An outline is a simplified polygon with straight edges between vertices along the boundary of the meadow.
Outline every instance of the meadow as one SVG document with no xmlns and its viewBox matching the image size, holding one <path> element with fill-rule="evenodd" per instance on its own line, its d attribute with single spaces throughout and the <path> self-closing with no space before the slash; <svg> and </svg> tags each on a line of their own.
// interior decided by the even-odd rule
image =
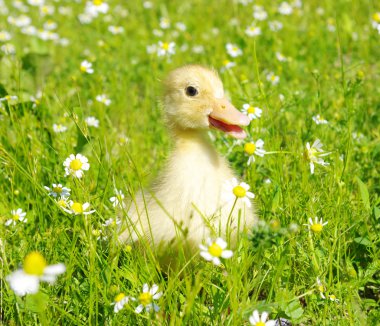
<svg viewBox="0 0 380 326">
<path fill-rule="evenodd" d="M 286 320 L 294 325 L 378 325 L 380 318 L 380 163 L 380 3 L 371 0 L 303 1 L 220 0 L 158 1 L 0 0 L 0 257 L 1 269 L 0 325 L 266 325 L 249 319 L 253 311 L 268 312 L 270 320 Z M 233 256 L 218 266 L 196 254 L 190 261 L 178 256 L 179 271 L 167 274 L 161 271 L 157 257 L 164 248 L 142 250 L 131 244 L 118 245 L 118 234 L 125 212 L 121 203 L 130 199 L 141 188 L 147 188 L 163 166 L 172 144 L 165 122 L 160 101 L 161 81 L 170 70 L 191 62 L 215 68 L 223 81 L 226 93 L 237 108 L 251 114 L 248 139 L 239 142 L 217 131 L 210 131 L 210 136 L 219 152 L 227 158 L 241 180 L 250 185 L 259 219 L 257 226 L 232 246 Z M 89 165 L 80 179 L 66 172 L 64 162 L 72 155 L 80 154 L 88 159 Z M 38 286 L 22 294 L 23 282 L 11 287 L 10 275 L 20 270 Z M 54 276 L 47 276 L 48 265 L 55 265 Z M 248 143 L 263 148 L 259 156 Z M 153 290 L 148 297 L 145 283 Z M 156 309 L 145 310 L 152 303 Z"/>
</svg>

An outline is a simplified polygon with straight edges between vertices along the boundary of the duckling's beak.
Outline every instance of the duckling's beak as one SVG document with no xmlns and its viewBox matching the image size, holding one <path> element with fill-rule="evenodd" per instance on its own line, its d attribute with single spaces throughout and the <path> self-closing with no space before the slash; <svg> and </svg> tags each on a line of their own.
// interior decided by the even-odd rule
<svg viewBox="0 0 380 326">
<path fill-rule="evenodd" d="M 237 110 L 227 99 L 223 98 L 221 99 L 214 99 L 212 107 L 212 111 L 209 116 L 209 122 L 211 126 L 223 131 L 232 136 L 239 139 L 243 139 L 247 136 L 244 130 L 239 126 L 245 126 L 249 125 L 250 121 L 247 115 L 244 114 Z"/>
</svg>

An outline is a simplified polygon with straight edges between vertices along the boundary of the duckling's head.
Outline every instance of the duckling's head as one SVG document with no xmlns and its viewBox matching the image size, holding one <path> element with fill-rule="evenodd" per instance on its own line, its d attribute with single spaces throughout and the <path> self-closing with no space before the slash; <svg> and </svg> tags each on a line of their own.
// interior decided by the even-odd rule
<svg viewBox="0 0 380 326">
<path fill-rule="evenodd" d="M 176 69 L 170 72 L 164 83 L 164 95 L 163 102 L 165 107 L 167 119 L 171 128 L 175 130 L 187 130 L 191 129 L 198 130 L 206 129 L 213 127 L 223 131 L 237 138 L 243 138 L 247 135 L 240 126 L 246 126 L 250 123 L 250 119 L 245 115 L 239 111 L 225 98 L 223 84 L 215 71 L 206 68 L 198 65 L 188 65 Z"/>
</svg>

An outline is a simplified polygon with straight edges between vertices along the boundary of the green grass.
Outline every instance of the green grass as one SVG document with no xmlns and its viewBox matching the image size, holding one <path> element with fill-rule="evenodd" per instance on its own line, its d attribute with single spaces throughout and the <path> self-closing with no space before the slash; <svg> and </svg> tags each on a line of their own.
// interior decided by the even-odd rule
<svg viewBox="0 0 380 326">
<path fill-rule="evenodd" d="M 1 298 L 0 323 L 7 325 L 124 325 L 246 325 L 253 310 L 268 311 L 272 319 L 283 317 L 298 325 L 375 325 L 380 318 L 380 239 L 379 232 L 380 210 L 379 184 L 380 159 L 379 78 L 380 36 L 371 25 L 371 18 L 380 8 L 373 0 L 306 1 L 289 16 L 280 15 L 276 11 L 280 1 L 254 1 L 264 6 L 270 18 L 256 24 L 262 28 L 262 35 L 252 39 L 243 32 L 252 21 L 253 3 L 245 6 L 232 1 L 156 1 L 152 9 L 144 9 L 138 1 L 121 2 L 109 1 L 110 9 L 107 15 L 101 14 L 88 25 L 81 25 L 76 17 L 83 12 L 84 3 L 47 1 L 57 9 L 55 15 L 42 17 L 36 8 L 27 5 L 33 26 L 40 27 L 50 18 L 58 24 L 57 33 L 71 42 L 65 47 L 20 33 L 20 29 L 7 22 L 7 16 L 18 16 L 21 12 L 5 0 L 10 13 L 0 15 L 0 30 L 8 31 L 13 38 L 0 44 L 12 43 L 17 51 L 13 56 L 0 52 L 0 98 L 8 94 L 18 96 L 18 100 L 9 104 L 4 101 L 0 110 L 0 166 Z M 117 215 L 109 200 L 114 194 L 114 188 L 122 189 L 128 199 L 142 186 L 147 187 L 163 165 L 172 144 L 162 117 L 160 81 L 172 68 L 188 63 L 199 63 L 221 69 L 226 58 L 236 63 L 235 67 L 220 74 L 232 102 L 239 108 L 247 102 L 264 109 L 261 119 L 253 121 L 248 129 L 253 139 L 263 138 L 267 154 L 248 167 L 242 145 L 232 146 L 234 141 L 217 132 L 215 143 L 220 153 L 225 154 L 240 177 L 252 187 L 261 224 L 248 236 L 243 234 L 231 260 L 226 260 L 224 268 L 214 266 L 197 255 L 189 262 L 179 257 L 179 266 L 191 265 L 181 273 L 161 274 L 158 268 L 157 252 L 118 245 L 116 229 L 101 227 L 104 221 Z M 42 282 L 38 295 L 16 296 L 4 278 L 20 267 L 26 255 L 32 251 L 40 251 L 50 264 L 61 262 L 68 268 L 52 287 Z M 144 283 L 158 284 L 164 296 L 158 301 L 160 312 L 156 314 L 135 314 L 133 302 L 115 315 L 111 304 L 118 292 L 137 297 Z M 87 217 L 69 215 L 61 210 L 43 187 L 59 182 L 72 189 L 72 200 L 89 203 L 97 212 Z M 64 176 L 63 161 L 72 153 L 80 153 L 88 157 L 91 167 L 80 181 Z M 313 176 L 303 155 L 307 141 L 311 143 L 319 138 L 330 155 L 324 159 L 331 164 L 325 168 L 317 164 Z M 176 42 L 176 53 L 170 59 L 147 53 L 146 45 L 157 44 L 159 40 Z M 328 223 L 319 235 L 307 231 L 308 217 L 320 216 Z M 22 208 L 27 214 L 28 222 L 5 227 L 13 209 Z M 168 17 L 173 25 L 161 37 L 153 36 L 152 29 L 159 29 L 159 17 Z M 224 46 L 229 42 L 237 44 L 244 54 L 236 59 L 228 57 Z M 339 299 L 338 303 L 321 298 L 316 283 L 318 276 L 326 288 L 325 295 L 333 294 Z M 94 74 L 81 74 L 79 67 L 84 58 L 93 62 Z M 95 101 L 95 97 L 104 92 L 113 101 L 109 107 Z M 270 70 L 280 77 L 279 85 L 272 86 L 265 78 Z M 99 128 L 87 127 L 84 118 L 94 115 L 100 122 Z M 268 28 L 268 21 L 282 21 L 283 29 L 275 33 Z M 107 29 L 109 25 L 124 26 L 124 34 L 112 35 Z M 108 236 L 107 241 L 97 240 L 92 229 L 102 229 Z M 318 113 L 330 122 L 325 125 L 317 125 L 311 120 Z M 53 132 L 53 123 L 61 123 L 69 128 L 65 133 Z M 41 89 L 43 96 L 34 108 L 30 100 Z M 188 29 L 174 34 L 176 22 L 183 22 Z M 71 8 L 72 13 L 66 16 L 58 13 L 59 6 Z M 196 45 L 204 45 L 204 51 L 196 54 L 190 50 Z M 290 59 L 281 63 L 275 57 L 277 51 Z M 120 139 L 122 134 L 131 140 L 124 144 Z M 335 25 L 335 31 L 328 31 L 328 23 Z M 324 15 L 317 14 L 318 6 L 324 9 Z M 219 28 L 217 37 L 212 32 L 212 28 Z M 189 50 L 179 51 L 182 45 L 187 45 Z"/>
</svg>

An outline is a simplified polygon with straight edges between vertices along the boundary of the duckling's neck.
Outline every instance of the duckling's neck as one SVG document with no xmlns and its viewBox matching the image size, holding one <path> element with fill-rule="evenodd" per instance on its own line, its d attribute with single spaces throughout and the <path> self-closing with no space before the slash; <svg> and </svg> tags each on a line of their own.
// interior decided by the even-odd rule
<svg viewBox="0 0 380 326">
<path fill-rule="evenodd" d="M 161 177 L 156 190 L 157 196 L 173 215 L 179 218 L 187 218 L 194 204 L 202 213 L 212 216 L 221 205 L 220 198 L 224 182 L 232 178 L 233 174 L 225 159 L 218 154 L 208 136 L 206 130 L 202 131 L 198 130 L 176 130 L 173 135 L 175 140 L 175 148 L 168 159 L 168 163 Z"/>
<path fill-rule="evenodd" d="M 172 132 L 174 140 L 175 138 L 176 144 L 179 140 L 179 142 L 188 141 L 196 141 L 205 142 L 209 143 L 209 138 L 206 130 L 190 129 L 173 129 Z"/>
</svg>

